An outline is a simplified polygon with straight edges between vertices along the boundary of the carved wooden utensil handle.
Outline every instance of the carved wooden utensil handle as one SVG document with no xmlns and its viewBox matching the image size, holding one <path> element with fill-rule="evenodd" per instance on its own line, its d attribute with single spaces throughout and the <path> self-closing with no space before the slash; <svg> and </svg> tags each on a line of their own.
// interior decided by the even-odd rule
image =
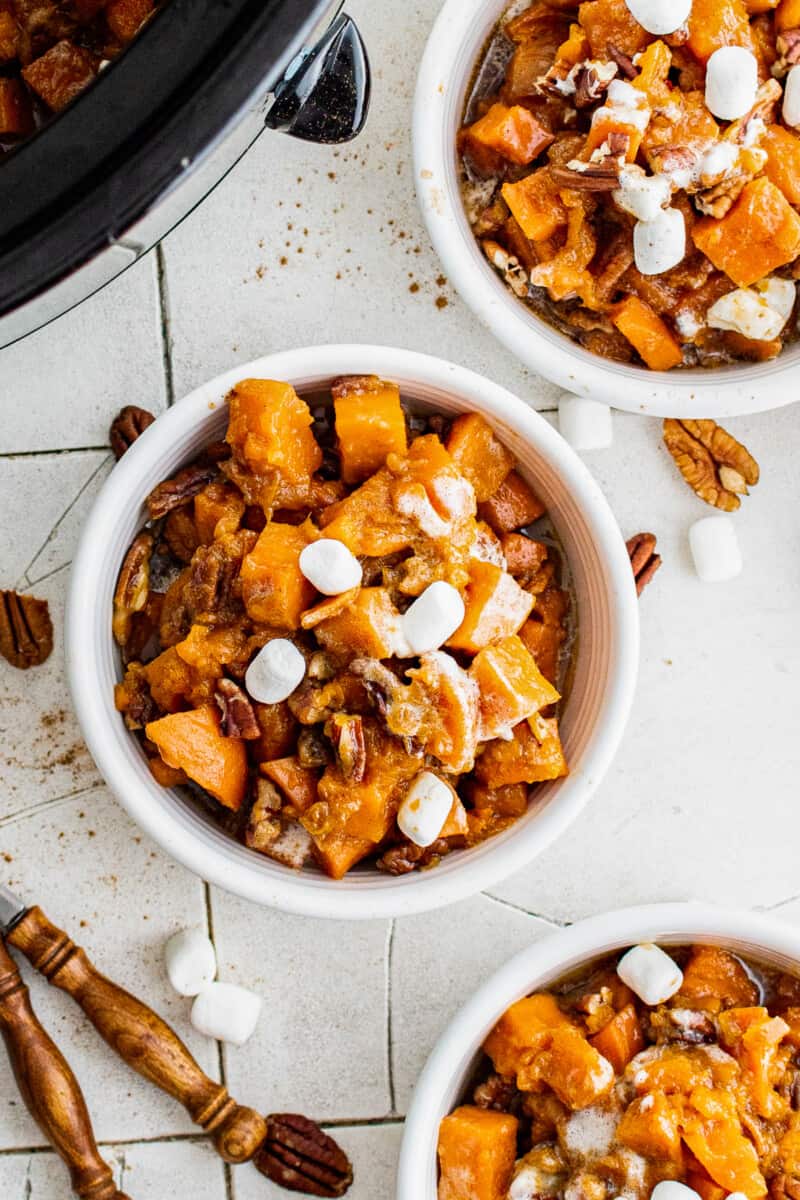
<svg viewBox="0 0 800 1200">
<path fill-rule="evenodd" d="M 28 990 L 0 938 L 0 1032 L 5 1042 L 16 1080 L 27 1107 L 49 1141 L 68 1167 L 74 1192 L 83 1200 L 129 1200 L 115 1186 L 110 1168 L 99 1154 L 83 1094 L 70 1066 L 39 1022 L 31 1006 Z"/>
<path fill-rule="evenodd" d="M 150 1008 L 98 972 L 84 953 L 36 907 L 30 910 L 6 937 L 50 983 L 71 995 L 107 1043 L 134 1070 L 182 1103 L 196 1124 L 212 1136 L 218 1153 L 228 1162 L 237 1163 L 251 1160 L 265 1139 L 267 1128 L 264 1118 L 251 1109 L 238 1106 L 224 1087 L 206 1076 L 176 1033 Z"/>
</svg>

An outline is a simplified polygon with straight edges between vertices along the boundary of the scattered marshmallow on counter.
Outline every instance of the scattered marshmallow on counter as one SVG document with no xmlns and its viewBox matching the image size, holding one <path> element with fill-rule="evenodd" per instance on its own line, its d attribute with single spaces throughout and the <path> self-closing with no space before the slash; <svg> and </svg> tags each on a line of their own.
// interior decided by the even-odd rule
<svg viewBox="0 0 800 1200">
<path fill-rule="evenodd" d="M 262 998 L 249 990 L 229 983 L 212 982 L 199 993 L 192 1006 L 191 1021 L 195 1029 L 205 1036 L 239 1046 L 244 1045 L 254 1033 L 262 1007 Z"/>
<path fill-rule="evenodd" d="M 662 209 L 669 205 L 672 194 L 671 182 L 667 175 L 663 174 L 648 176 L 641 167 L 635 164 L 627 164 L 621 168 L 619 176 L 619 187 L 611 194 L 617 206 L 635 217 L 639 221 L 649 222 L 657 219 Z"/>
<path fill-rule="evenodd" d="M 617 975 L 646 1004 L 652 1006 L 662 1004 L 679 991 L 683 981 L 683 974 L 675 962 L 659 947 L 651 943 L 644 943 L 634 947 L 625 954 L 617 965 Z"/>
<path fill-rule="evenodd" d="M 707 311 L 707 324 L 713 328 L 738 332 L 748 339 L 770 341 L 777 339 L 790 317 L 796 301 L 796 284 L 790 280 L 772 278 L 752 288 L 737 289 L 722 296 Z"/>
<path fill-rule="evenodd" d="M 672 34 L 682 27 L 689 17 L 692 9 L 692 0 L 626 0 L 627 8 L 633 17 L 648 33 L 658 36 Z"/>
<path fill-rule="evenodd" d="M 322 538 L 305 547 L 299 557 L 299 567 L 305 578 L 323 595 L 332 596 L 338 595 L 360 585 L 363 574 L 361 565 L 358 560 L 344 544 L 336 539 Z"/>
<path fill-rule="evenodd" d="M 800 126 L 800 66 L 795 65 L 790 70 L 786 78 L 782 112 L 785 123 L 794 128 Z"/>
<path fill-rule="evenodd" d="M 287 699 L 302 681 L 305 675 L 306 665 L 304 657 L 293 643 L 287 639 L 279 638 L 268 642 L 259 652 L 250 664 L 245 675 L 245 688 L 252 699 L 265 704 L 273 704 Z"/>
<path fill-rule="evenodd" d="M 708 583 L 725 582 L 736 578 L 742 571 L 743 563 L 735 527 L 731 519 L 724 516 L 699 519 L 689 528 L 689 544 L 696 571 L 701 580 Z"/>
<path fill-rule="evenodd" d="M 180 995 L 186 997 L 194 997 L 216 978 L 217 970 L 216 954 L 213 944 L 205 933 L 198 929 L 184 929 L 171 936 L 165 947 L 165 964 L 168 977 L 173 988 Z"/>
<path fill-rule="evenodd" d="M 446 823 L 454 802 L 454 791 L 431 771 L 422 771 L 413 781 L 400 806 L 397 817 L 397 823 L 402 833 L 419 847 L 427 847 L 436 841 Z"/>
<path fill-rule="evenodd" d="M 707 64 L 705 95 L 706 105 L 713 115 L 723 120 L 733 121 L 744 116 L 754 105 L 758 88 L 758 63 L 751 51 L 741 46 L 723 46 L 712 54 Z"/>
<path fill-rule="evenodd" d="M 643 274 L 648 276 L 660 274 L 676 266 L 683 260 L 686 250 L 686 233 L 684 216 L 677 208 L 661 210 L 653 221 L 638 221 L 634 228 L 633 239 L 636 268 Z"/>
<path fill-rule="evenodd" d="M 566 394 L 559 399 L 559 429 L 563 437 L 575 450 L 582 451 L 607 448 L 613 444 L 613 432 L 611 410 L 607 405 L 591 400 Z"/>
<path fill-rule="evenodd" d="M 405 612 L 402 619 L 402 632 L 413 654 L 418 655 L 439 649 L 456 631 L 464 620 L 465 606 L 461 596 L 455 587 L 444 581 L 437 581 L 427 587 Z"/>
<path fill-rule="evenodd" d="M 698 1192 L 688 1186 L 673 1180 L 667 1180 L 659 1183 L 654 1187 L 650 1195 L 650 1200 L 701 1200 Z"/>
</svg>

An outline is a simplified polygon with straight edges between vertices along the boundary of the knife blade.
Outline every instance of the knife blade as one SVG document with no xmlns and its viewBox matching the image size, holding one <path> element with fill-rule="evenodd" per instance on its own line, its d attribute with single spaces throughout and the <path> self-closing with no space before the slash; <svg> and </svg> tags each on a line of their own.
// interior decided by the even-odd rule
<svg viewBox="0 0 800 1200">
<path fill-rule="evenodd" d="M 25 915 L 28 910 L 28 906 L 24 902 L 5 886 L 0 883 L 0 934 L 5 934 L 11 931 Z"/>
</svg>

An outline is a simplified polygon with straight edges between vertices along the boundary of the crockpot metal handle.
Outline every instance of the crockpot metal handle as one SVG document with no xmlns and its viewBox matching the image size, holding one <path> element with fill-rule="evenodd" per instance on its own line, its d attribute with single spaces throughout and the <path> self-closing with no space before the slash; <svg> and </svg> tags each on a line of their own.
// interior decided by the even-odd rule
<svg viewBox="0 0 800 1200">
<path fill-rule="evenodd" d="M 273 102 L 269 108 L 265 120 L 267 127 L 303 140 L 326 144 L 340 143 L 352 140 L 363 128 L 368 112 L 371 89 L 371 76 L 367 52 L 357 27 L 350 17 L 341 12 L 314 48 L 305 49 L 298 54 L 275 89 Z"/>
</svg>

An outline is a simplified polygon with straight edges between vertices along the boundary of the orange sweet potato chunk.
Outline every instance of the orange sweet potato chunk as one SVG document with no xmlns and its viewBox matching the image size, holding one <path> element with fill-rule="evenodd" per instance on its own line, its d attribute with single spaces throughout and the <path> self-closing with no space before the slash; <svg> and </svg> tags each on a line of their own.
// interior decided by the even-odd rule
<svg viewBox="0 0 800 1200">
<path fill-rule="evenodd" d="M 767 1186 L 759 1167 L 758 1154 L 755 1147 L 742 1131 L 734 1095 L 728 1092 L 699 1085 L 693 1091 L 682 1119 L 681 1128 L 683 1140 L 714 1182 L 729 1192 L 742 1192 L 751 1200 L 756 1200 L 767 1194 Z"/>
<path fill-rule="evenodd" d="M 626 160 L 634 163 L 642 142 L 643 133 L 636 125 L 627 123 L 602 114 L 598 111 L 593 119 L 586 141 L 586 152 L 591 153 L 603 145 L 614 134 L 619 134 L 627 138 Z"/>
<path fill-rule="evenodd" d="M 680 1107 L 671 1103 L 663 1093 L 655 1093 L 633 1101 L 624 1112 L 616 1131 L 616 1138 L 619 1143 L 645 1158 L 663 1160 L 682 1165 L 683 1158 L 679 1125 Z"/>
<path fill-rule="evenodd" d="M 713 946 L 696 946 L 684 970 L 684 978 L 679 994 L 682 1002 L 691 1007 L 715 1014 L 728 1007 L 749 1007 L 755 1004 L 758 998 L 758 989 L 739 960 L 727 951 Z"/>
<path fill-rule="evenodd" d="M 774 1090 L 783 1075 L 786 1065 L 787 1053 L 781 1053 L 781 1045 L 789 1030 L 788 1024 L 781 1017 L 771 1017 L 766 1008 L 756 1006 L 745 1008 L 733 1008 L 720 1013 L 718 1017 L 721 1043 L 741 1064 L 745 1087 L 749 1090 L 756 1112 L 769 1121 L 785 1115 L 787 1102 Z"/>
<path fill-rule="evenodd" d="M 568 219 L 567 210 L 559 196 L 550 169 L 543 167 L 516 182 L 503 184 L 502 196 L 525 236 L 532 241 L 537 242 L 552 238 L 559 228 L 567 227 Z"/>
<path fill-rule="evenodd" d="M 694 0 L 688 23 L 689 31 L 688 48 L 704 64 L 716 50 L 724 46 L 741 46 L 755 52 L 755 45 L 744 0 Z"/>
<path fill-rule="evenodd" d="M 653 370 L 666 371 L 679 365 L 683 359 L 681 347 L 665 323 L 651 307 L 637 297 L 630 294 L 612 310 L 611 317 L 614 324 L 633 346 L 648 366 Z"/>
<path fill-rule="evenodd" d="M 512 1005 L 501 1017 L 484 1042 L 484 1050 L 492 1060 L 496 1072 L 506 1078 L 513 1079 L 529 1060 L 531 1056 L 536 1054 L 548 1037 L 557 1028 L 571 1026 L 571 1022 L 559 1007 L 554 997 L 547 993 L 540 993 L 525 998 Z"/>
<path fill-rule="evenodd" d="M 261 763 L 260 771 L 281 790 L 288 801 L 301 813 L 305 812 L 317 799 L 318 772 L 301 766 L 296 755 Z"/>
<path fill-rule="evenodd" d="M 289 383 L 249 378 L 236 384 L 229 396 L 229 423 L 226 439 L 247 468 L 263 475 L 271 468 L 278 471 L 282 479 L 291 484 L 305 484 L 322 463 L 322 453 L 311 431 L 313 420 L 307 404 L 300 398 Z"/>
<path fill-rule="evenodd" d="M 271 522 L 264 528 L 251 552 L 243 558 L 241 571 L 242 595 L 248 615 L 254 620 L 283 630 L 292 631 L 299 628 L 302 614 L 312 603 L 317 593 L 312 584 L 303 576 L 299 566 L 299 554 L 314 539 L 307 527 Z"/>
<path fill-rule="evenodd" d="M 486 114 L 465 130 L 461 139 L 464 150 L 468 153 L 476 147 L 479 158 L 481 147 L 487 147 L 509 161 L 521 166 L 529 164 L 554 141 L 553 135 L 543 127 L 530 110 L 522 105 L 507 106 L 499 102 L 493 104 Z"/>
<path fill-rule="evenodd" d="M 54 111 L 60 111 L 88 86 L 97 73 L 97 60 L 89 51 L 66 40 L 61 40 L 23 69 L 22 75 L 29 87 Z"/>
<path fill-rule="evenodd" d="M 244 801 L 248 774 L 246 750 L 241 739 L 224 737 L 221 731 L 219 717 L 214 706 L 206 705 L 197 709 L 172 714 L 147 724 L 146 735 L 155 745 L 168 766 L 184 771 L 187 776 L 218 800 L 226 808 L 237 812 Z"/>
<path fill-rule="evenodd" d="M 331 653 L 344 658 L 361 656 L 383 659 L 393 656 L 398 651 L 400 632 L 400 616 L 386 587 L 360 588 L 351 603 L 341 611 L 319 622 L 315 628 L 316 637 L 323 647 Z"/>
<path fill-rule="evenodd" d="M 540 672 L 533 658 L 519 637 L 511 635 L 485 648 L 477 654 L 470 667 L 470 674 L 477 684 L 480 694 L 481 741 L 495 738 L 548 705 L 556 702 L 561 696 Z"/>
<path fill-rule="evenodd" d="M 479 414 L 461 414 L 453 423 L 447 442 L 447 450 L 456 466 L 472 485 L 478 502 L 488 500 L 498 489 L 515 465 L 514 456 L 496 436 L 486 420 Z"/>
<path fill-rule="evenodd" d="M 523 590 L 513 577 L 495 564 L 474 560 L 470 564 L 470 573 L 465 598 L 465 617 L 459 628 L 447 643 L 449 647 L 474 654 L 494 641 L 517 633 L 528 617 L 534 604 L 534 596 Z"/>
<path fill-rule="evenodd" d="M 145 20 L 152 12 L 154 8 L 154 0 L 109 0 L 105 10 L 106 18 L 110 31 L 123 43 L 130 41 L 136 34 Z"/>
<path fill-rule="evenodd" d="M 510 784 L 543 782 L 565 776 L 568 770 L 555 718 L 544 719 L 538 716 L 535 720 L 536 730 L 534 735 L 530 722 L 524 721 L 515 727 L 513 739 L 509 741 L 497 739 L 488 743 L 476 762 L 476 776 L 480 782 L 496 788 Z"/>
<path fill-rule="evenodd" d="M 414 528 L 411 521 L 394 510 L 393 498 L 394 476 L 386 469 L 381 469 L 348 496 L 327 508 L 320 520 L 325 529 L 325 536 L 340 540 L 356 555 L 375 557 L 393 554 L 410 547 L 414 533 Z"/>
<path fill-rule="evenodd" d="M 760 146 L 768 153 L 768 159 L 764 169 L 767 178 L 780 189 L 791 205 L 800 205 L 800 137 L 782 125 L 773 124 L 768 126 L 765 135 L 761 138 Z"/>
<path fill-rule="evenodd" d="M 524 1091 L 534 1091 L 543 1083 L 549 1086 L 563 1103 L 573 1110 L 579 1110 L 594 1104 L 609 1092 L 615 1081 L 614 1067 L 589 1042 L 579 1028 L 569 1025 L 555 1029 L 545 1041 L 541 1049 L 524 1064 L 517 1074 L 517 1086 Z"/>
<path fill-rule="evenodd" d="M 639 1021 L 635 1004 L 629 1002 L 599 1032 L 589 1039 L 598 1052 L 610 1061 L 616 1073 L 621 1075 L 632 1058 L 644 1048 L 644 1038 Z"/>
<path fill-rule="evenodd" d="M 544 505 L 527 482 L 515 471 L 511 471 L 495 493 L 479 506 L 479 516 L 484 520 L 499 534 L 515 531 L 534 522 L 546 511 Z"/>
<path fill-rule="evenodd" d="M 389 454 L 405 455 L 407 448 L 406 424 L 398 386 L 374 376 L 350 376 L 337 380 L 332 387 L 335 413 L 335 424 L 341 463 L 342 478 L 348 483 L 362 482 L 384 465 Z"/>
<path fill-rule="evenodd" d="M 511 1115 L 464 1105 L 443 1119 L 440 1126 L 438 1145 L 439 1170 L 438 1200 L 506 1200 L 513 1173 L 517 1150 L 517 1119 Z"/>
<path fill-rule="evenodd" d="M 768 178 L 762 177 L 754 180 L 745 187 L 739 199 L 728 214 L 719 220 L 707 216 L 697 222 L 692 231 L 692 236 L 697 247 L 739 287 L 748 287 L 800 255 L 800 217 L 791 206 L 782 191 Z"/>
<path fill-rule="evenodd" d="M 775 16 L 775 27 L 778 32 L 783 32 L 792 29 L 800 28 L 800 0 L 782 0 L 777 8 Z"/>
<path fill-rule="evenodd" d="M 0 82 L 0 135 L 15 136 L 23 136 L 33 132 L 34 124 L 30 98 L 24 87 L 18 79 L 1 77 Z"/>
<path fill-rule="evenodd" d="M 587 37 L 592 57 L 606 59 L 608 44 L 612 45 L 626 55 L 632 56 L 644 50 L 652 38 L 634 18 L 624 0 L 588 0 L 579 6 L 579 21 Z"/>
</svg>

